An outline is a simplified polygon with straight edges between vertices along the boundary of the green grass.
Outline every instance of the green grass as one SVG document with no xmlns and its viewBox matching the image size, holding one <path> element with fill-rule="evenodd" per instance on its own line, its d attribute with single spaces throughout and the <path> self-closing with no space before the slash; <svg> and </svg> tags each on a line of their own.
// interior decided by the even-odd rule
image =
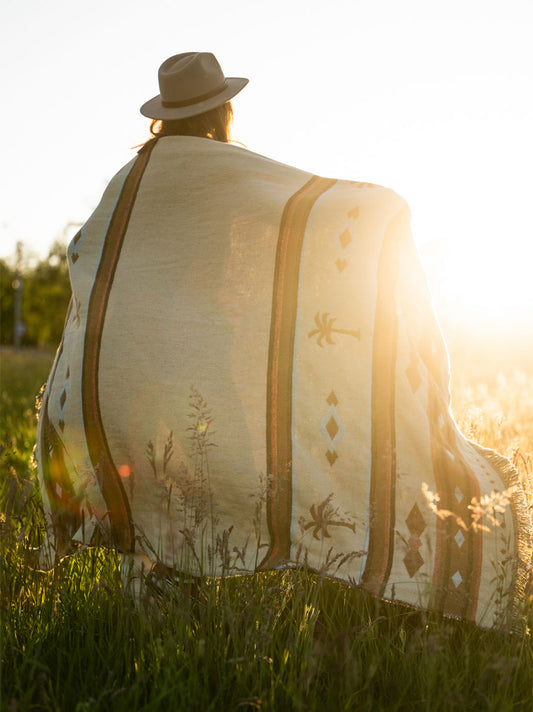
<svg viewBox="0 0 533 712">
<path fill-rule="evenodd" d="M 0 582 L 2 669 L 0 708 L 6 710 L 118 711 L 159 710 L 377 710 L 530 710 L 533 688 L 533 647 L 530 636 L 503 635 L 374 600 L 345 585 L 304 572 L 284 571 L 244 577 L 173 584 L 162 594 L 155 589 L 139 606 L 122 586 L 116 554 L 91 548 L 65 560 L 51 573 L 36 572 L 24 564 L 30 550 L 41 542 L 42 514 L 30 457 L 35 437 L 34 398 L 50 367 L 51 354 L 2 352 L 0 509 L 1 513 Z M 516 455 L 524 479 L 531 478 L 531 452 L 527 451 L 529 421 L 519 421 L 533 404 L 532 379 L 484 388 L 472 381 L 456 398 L 463 427 L 477 428 L 478 439 Z M 513 422 L 494 421 L 498 408 L 513 413 Z M 514 402 L 514 411 L 497 402 L 498 397 Z"/>
</svg>

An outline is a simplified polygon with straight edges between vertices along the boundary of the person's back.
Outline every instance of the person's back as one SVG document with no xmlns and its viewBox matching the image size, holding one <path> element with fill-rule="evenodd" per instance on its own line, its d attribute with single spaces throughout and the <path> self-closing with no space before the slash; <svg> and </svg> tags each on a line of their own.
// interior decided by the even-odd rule
<svg viewBox="0 0 533 712">
<path fill-rule="evenodd" d="M 505 624 L 513 609 L 498 611 L 491 602 L 492 557 L 502 558 L 495 537 L 485 538 L 472 520 L 471 500 L 519 483 L 508 463 L 469 444 L 457 430 L 449 409 L 447 356 L 410 236 L 408 207 L 398 195 L 380 186 L 317 177 L 212 138 L 165 135 L 149 142 L 111 182 L 98 208 L 68 248 L 73 298 L 64 336 L 43 403 L 37 452 L 45 500 L 59 554 L 76 541 L 106 544 L 194 574 L 227 574 L 300 563 L 361 585 L 369 592 L 487 624 Z M 526 519 L 517 520 L 518 509 L 501 514 L 516 540 L 508 580 L 516 604 L 523 593 L 521 578 L 528 556 Z M 422 483 L 440 495 L 440 517 L 428 506 Z"/>
</svg>

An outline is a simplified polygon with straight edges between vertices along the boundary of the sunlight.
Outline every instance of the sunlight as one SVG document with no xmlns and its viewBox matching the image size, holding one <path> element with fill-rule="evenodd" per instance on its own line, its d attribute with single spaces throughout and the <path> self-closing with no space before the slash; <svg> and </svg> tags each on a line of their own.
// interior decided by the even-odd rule
<svg viewBox="0 0 533 712">
<path fill-rule="evenodd" d="M 530 4 L 508 12 L 482 2 L 460 3 L 460 24 L 452 11 L 443 13 L 424 2 L 347 4 L 340 13 L 339 5 L 309 1 L 303 14 L 298 2 L 282 7 L 285 20 L 281 29 L 276 11 L 261 19 L 262 33 L 252 39 L 246 25 L 255 12 L 248 3 L 237 3 L 230 21 L 231 31 L 224 33 L 224 23 L 209 33 L 194 9 L 175 10 L 187 30 L 189 46 L 215 49 L 228 72 L 250 76 L 250 84 L 235 103 L 234 137 L 256 152 L 325 177 L 374 182 L 392 188 L 405 198 L 412 209 L 414 238 L 421 255 L 438 311 L 460 321 L 522 320 L 533 311 L 533 291 L 529 287 L 533 251 L 530 215 L 533 95 L 523 89 L 531 84 Z M 157 13 L 148 18 L 120 0 L 104 7 L 109 26 L 119 21 L 126 37 L 144 36 L 152 24 L 158 41 L 144 45 L 132 72 L 108 74 L 116 69 L 116 37 L 104 37 L 98 62 L 90 61 L 93 38 L 101 32 L 97 12 L 86 10 L 82 25 L 85 32 L 65 32 L 65 19 L 59 7 L 35 7 L 30 21 L 15 4 L 8 15 L 13 28 L 2 47 L 8 67 L 12 56 L 18 57 L 17 72 L 7 75 L 9 94 L 19 97 L 19 134 L 24 136 L 28 167 L 21 162 L 18 142 L 6 142 L 4 159 L 6 177 L 0 223 L 0 255 L 11 258 L 18 240 L 24 243 L 28 260 L 33 253 L 44 257 L 55 238 L 71 239 L 66 223 L 86 221 L 112 174 L 135 154 L 129 149 L 147 136 L 148 124 L 138 111 L 140 103 L 155 92 L 155 69 L 164 55 L 177 50 L 173 21 L 161 29 Z M 275 63 L 266 63 L 272 34 L 279 38 Z M 42 106 L 39 133 L 32 125 L 36 96 Z M 42 77 L 55 78 L 54 102 L 50 102 Z M 37 75 L 32 53 L 23 53 L 22 36 L 41 60 Z M 330 37 L 336 52 L 316 52 L 317 40 L 327 50 Z M 66 117 L 61 132 L 55 130 L 58 115 Z M 69 52 L 76 60 L 65 65 L 63 55 Z M 296 40 L 291 26 L 295 22 L 300 30 Z M 49 52 L 50 46 L 62 46 L 62 52 Z M 54 141 L 42 141 L 42 135 L 54 136 Z M 58 90 L 68 84 L 72 92 Z M 299 65 L 305 56 L 305 72 Z M 440 30 L 434 33 L 436 17 Z"/>
<path fill-rule="evenodd" d="M 514 250 L 505 250 L 505 244 L 498 250 L 487 248 L 483 253 L 474 247 L 451 245 L 446 249 L 432 255 L 431 266 L 427 268 L 429 282 L 438 308 L 442 309 L 453 321 L 461 323 L 473 322 L 482 323 L 488 326 L 492 322 L 505 320 L 508 326 L 522 324 L 528 313 L 533 315 L 533 295 L 530 285 L 530 276 L 533 253 L 531 248 L 519 257 Z"/>
</svg>

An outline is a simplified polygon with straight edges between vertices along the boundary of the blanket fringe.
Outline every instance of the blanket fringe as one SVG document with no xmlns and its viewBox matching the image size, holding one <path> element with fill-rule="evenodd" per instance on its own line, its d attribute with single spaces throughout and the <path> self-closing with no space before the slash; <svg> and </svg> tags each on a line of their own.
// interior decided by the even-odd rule
<svg viewBox="0 0 533 712">
<path fill-rule="evenodd" d="M 486 459 L 489 463 L 499 474 L 506 488 L 510 490 L 511 508 L 513 518 L 515 537 L 514 587 L 512 592 L 511 609 L 511 629 L 516 632 L 523 633 L 526 627 L 525 613 L 526 603 L 532 570 L 533 526 L 528 505 L 519 473 L 511 461 L 497 452 L 470 441 L 475 450 Z"/>
</svg>

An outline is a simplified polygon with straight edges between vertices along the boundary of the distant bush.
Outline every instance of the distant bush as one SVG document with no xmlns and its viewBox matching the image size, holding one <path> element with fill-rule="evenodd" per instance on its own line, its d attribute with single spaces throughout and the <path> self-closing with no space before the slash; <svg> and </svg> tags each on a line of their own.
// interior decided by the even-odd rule
<svg viewBox="0 0 533 712">
<path fill-rule="evenodd" d="M 12 345 L 14 341 L 14 324 L 15 292 L 17 279 L 22 282 L 21 320 L 24 328 L 21 340 L 23 346 L 56 347 L 60 340 L 71 293 L 65 245 L 57 241 L 52 246 L 47 257 L 31 266 L 19 266 L 18 272 L 4 260 L 0 260 L 1 340 L 2 345 Z"/>
<path fill-rule="evenodd" d="M 1 344 L 13 344 L 14 340 L 14 292 L 13 283 L 15 279 L 15 273 L 5 260 L 0 259 L 0 310 Z"/>
</svg>

